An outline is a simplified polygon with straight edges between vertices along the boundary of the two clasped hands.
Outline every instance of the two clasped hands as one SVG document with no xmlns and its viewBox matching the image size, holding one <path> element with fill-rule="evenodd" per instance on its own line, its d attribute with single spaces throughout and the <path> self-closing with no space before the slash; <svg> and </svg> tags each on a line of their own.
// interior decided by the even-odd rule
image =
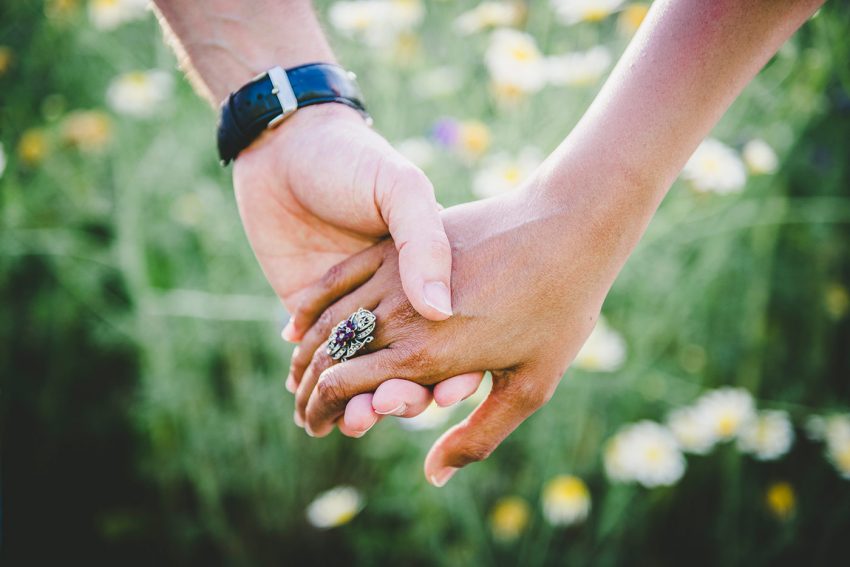
<svg viewBox="0 0 850 567">
<path fill-rule="evenodd" d="M 486 370 L 493 373 L 493 389 L 481 407 L 437 442 L 427 461 L 426 474 L 433 484 L 442 485 L 457 468 L 487 456 L 515 427 L 546 401 L 590 331 L 617 268 L 611 263 L 608 229 L 588 225 L 592 212 L 561 194 L 562 181 L 536 179 L 518 192 L 441 211 L 428 179 L 367 125 L 359 114 L 341 105 L 325 105 L 301 110 L 266 140 L 242 154 L 234 166 L 236 194 L 246 231 L 264 271 L 293 315 L 283 334 L 285 339 L 297 343 L 286 385 L 296 398 L 296 422 L 314 436 L 326 436 L 336 424 L 344 434 L 359 438 L 384 415 L 411 417 L 423 412 L 433 399 L 447 407 L 475 393 Z M 333 362 L 324 347 L 334 326 L 362 306 L 378 317 L 373 341 L 349 361 Z M 340 149 L 322 166 L 317 165 L 328 146 Z M 313 151 L 316 159 L 303 159 Z"/>
<path fill-rule="evenodd" d="M 459 468 L 488 456 L 522 421 L 547 402 L 594 325 L 607 292 L 687 158 L 742 89 L 783 43 L 818 7 L 821 1 L 659 0 L 583 119 L 521 188 L 502 196 L 441 210 L 429 180 L 349 107 L 332 103 L 302 108 L 239 155 L 233 169 L 236 197 L 245 230 L 264 273 L 292 316 L 282 336 L 296 345 L 286 386 L 295 396 L 295 421 L 315 437 L 327 435 L 336 425 L 345 435 L 360 437 L 384 415 L 411 417 L 423 412 L 433 399 L 442 407 L 457 403 L 477 391 L 486 370 L 494 377 L 491 393 L 474 411 L 437 440 L 426 459 L 425 475 L 432 484 L 442 487 Z M 160 1 L 155 2 L 200 90 L 218 102 L 258 71 L 278 65 L 334 60 L 308 1 Z M 373 341 L 347 362 L 334 362 L 324 349 L 333 327 L 363 306 L 378 317 Z"/>
</svg>

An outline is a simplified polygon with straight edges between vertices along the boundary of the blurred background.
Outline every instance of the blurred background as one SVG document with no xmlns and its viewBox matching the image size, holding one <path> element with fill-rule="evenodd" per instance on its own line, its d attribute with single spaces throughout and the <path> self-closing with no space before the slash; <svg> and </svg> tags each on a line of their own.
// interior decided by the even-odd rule
<svg viewBox="0 0 850 567">
<path fill-rule="evenodd" d="M 410 420 L 385 420 L 362 439 L 311 439 L 292 423 L 293 399 L 282 389 L 291 349 L 278 338 L 287 316 L 264 280 L 240 227 L 227 170 L 218 165 L 214 148 L 215 115 L 184 81 L 145 0 L 4 0 L 0 6 L 0 395 L 2 447 L 2 558 L 10 564 L 41 564 L 59 558 L 128 564 L 461 565 L 681 565 L 845 564 L 850 520 L 850 77 L 850 5 L 834 0 L 813 17 L 750 85 L 691 160 L 607 299 L 603 319 L 549 405 L 526 422 L 486 462 L 470 466 L 440 491 L 427 484 L 421 470 L 427 449 L 443 430 L 466 415 L 476 400 Z M 642 20 L 648 5 L 614 0 L 503 2 L 392 0 L 321 1 L 317 5 L 343 64 L 357 73 L 378 129 L 427 172 L 446 206 L 514 188 L 576 124 Z"/>
</svg>

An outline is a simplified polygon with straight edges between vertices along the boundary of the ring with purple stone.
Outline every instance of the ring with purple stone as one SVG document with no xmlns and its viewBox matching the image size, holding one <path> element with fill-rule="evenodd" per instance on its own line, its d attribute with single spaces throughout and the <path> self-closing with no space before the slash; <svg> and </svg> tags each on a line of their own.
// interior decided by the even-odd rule
<svg viewBox="0 0 850 567">
<path fill-rule="evenodd" d="M 370 311 L 360 307 L 356 312 L 335 326 L 330 335 L 326 349 L 327 354 L 335 360 L 344 362 L 355 355 L 360 349 L 373 340 L 372 333 L 376 326 L 376 316 Z"/>
</svg>

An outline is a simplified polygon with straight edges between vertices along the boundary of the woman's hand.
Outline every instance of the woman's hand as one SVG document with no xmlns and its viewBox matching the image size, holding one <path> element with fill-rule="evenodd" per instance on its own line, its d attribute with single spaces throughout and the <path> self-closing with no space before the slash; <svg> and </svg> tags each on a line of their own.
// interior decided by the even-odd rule
<svg viewBox="0 0 850 567">
<path fill-rule="evenodd" d="M 297 411 L 312 435 L 327 435 L 351 398 L 377 390 L 386 381 L 399 378 L 425 385 L 438 384 L 447 377 L 491 370 L 494 386 L 488 398 L 463 422 L 451 429 L 434 445 L 426 461 L 426 476 L 439 487 L 460 467 L 485 458 L 513 429 L 549 399 L 566 369 L 593 328 L 603 300 L 625 257 L 620 234 L 599 219 L 606 217 L 587 197 L 588 191 L 574 192 L 580 199 L 548 199 L 538 180 L 519 192 L 446 210 L 442 216 L 453 251 L 453 318 L 437 323 L 425 320 L 412 309 L 399 284 L 397 254 L 390 243 L 383 243 L 343 262 L 325 282 L 306 293 L 307 305 L 299 309 L 303 324 L 317 320 L 299 348 L 315 353 L 303 374 L 292 376 L 298 384 Z M 378 323 L 369 351 L 341 364 L 333 364 L 322 348 L 333 326 L 361 306 L 375 312 Z M 357 282 L 356 290 L 336 302 L 315 320 L 315 315 L 347 289 L 346 282 Z"/>
</svg>

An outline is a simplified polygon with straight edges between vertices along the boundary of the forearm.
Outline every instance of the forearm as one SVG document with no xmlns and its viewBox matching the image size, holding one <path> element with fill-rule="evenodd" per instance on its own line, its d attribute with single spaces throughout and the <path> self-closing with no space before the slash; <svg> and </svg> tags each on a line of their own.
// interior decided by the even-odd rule
<svg viewBox="0 0 850 567">
<path fill-rule="evenodd" d="M 567 139 L 547 161 L 543 171 L 547 189 L 546 201 L 569 202 L 572 208 L 582 208 L 599 227 L 610 227 L 614 242 L 604 243 L 627 255 L 641 235 L 664 195 L 700 141 L 706 136 L 740 92 L 784 42 L 806 21 L 823 0 L 657 0 L 643 25 L 587 113 Z"/>
<path fill-rule="evenodd" d="M 230 93 L 258 74 L 276 65 L 290 67 L 309 62 L 335 62 L 334 57 L 315 15 L 309 0 L 167 0 L 154 0 L 162 24 L 180 59 L 181 65 L 204 97 L 216 107 Z"/>
</svg>

